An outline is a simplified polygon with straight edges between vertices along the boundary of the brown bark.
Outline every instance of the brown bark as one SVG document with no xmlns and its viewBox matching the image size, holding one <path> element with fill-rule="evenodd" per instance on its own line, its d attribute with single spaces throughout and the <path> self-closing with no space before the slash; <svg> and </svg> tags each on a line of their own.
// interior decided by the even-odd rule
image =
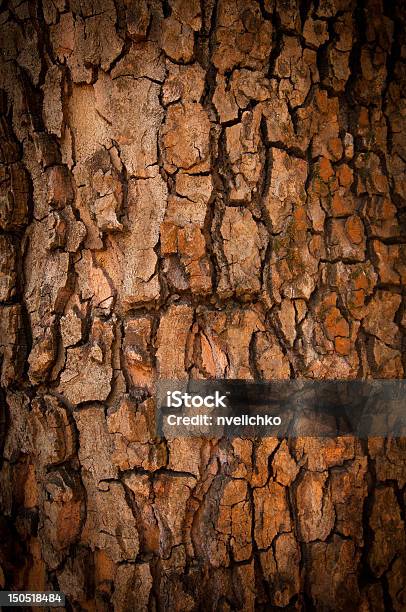
<svg viewBox="0 0 406 612">
<path fill-rule="evenodd" d="M 1 378 L 0 445 L 3 457 L 0 475 L 0 586 L 10 589 L 61 590 L 67 594 L 69 610 L 356 610 L 405 610 L 405 447 L 402 439 L 263 440 L 160 440 L 155 438 L 153 389 L 156 378 L 403 378 L 404 372 L 406 250 L 405 245 L 405 13 L 401 2 L 327 0 L 300 2 L 293 0 L 48 0 L 0 2 L 2 40 L 0 115 L 0 252 L 0 350 Z"/>
</svg>

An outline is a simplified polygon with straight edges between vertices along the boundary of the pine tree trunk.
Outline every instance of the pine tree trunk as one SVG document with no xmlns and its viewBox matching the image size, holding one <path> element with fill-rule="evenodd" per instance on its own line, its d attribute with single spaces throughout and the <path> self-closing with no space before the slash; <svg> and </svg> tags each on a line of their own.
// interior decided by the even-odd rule
<svg viewBox="0 0 406 612">
<path fill-rule="evenodd" d="M 69 610 L 363 610 L 406 610 L 405 515 L 406 453 L 404 439 L 309 438 L 248 440 L 157 439 L 154 420 L 154 382 L 160 379 L 403 378 L 404 372 L 406 251 L 405 244 L 405 7 L 402 2 L 375 0 L 93 0 L 1 1 L 0 118 L 0 358 L 1 372 L 0 451 L 0 588 L 23 590 L 61 590 L 67 595 Z"/>
</svg>

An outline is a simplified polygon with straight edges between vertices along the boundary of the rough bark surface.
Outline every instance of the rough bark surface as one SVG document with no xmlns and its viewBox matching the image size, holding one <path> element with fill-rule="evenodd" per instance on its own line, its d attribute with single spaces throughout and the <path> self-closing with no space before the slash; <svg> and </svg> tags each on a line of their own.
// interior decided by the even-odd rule
<svg viewBox="0 0 406 612">
<path fill-rule="evenodd" d="M 156 378 L 404 378 L 406 249 L 405 208 L 406 21 L 403 2 L 375 0 L 84 0 L 0 1 L 1 46 L 0 145 L 0 361 L 1 365 L 0 588 L 65 591 L 71 610 L 362 610 L 405 610 L 405 441 L 392 439 L 200 440 L 163 441 L 155 438 L 153 385 Z"/>
</svg>

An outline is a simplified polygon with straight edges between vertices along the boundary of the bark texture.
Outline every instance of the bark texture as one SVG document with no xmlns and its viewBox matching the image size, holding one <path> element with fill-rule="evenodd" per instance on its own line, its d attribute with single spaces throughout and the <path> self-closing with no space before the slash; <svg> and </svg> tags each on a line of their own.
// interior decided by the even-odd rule
<svg viewBox="0 0 406 612">
<path fill-rule="evenodd" d="M 406 251 L 405 210 L 406 20 L 403 2 L 374 0 L 86 0 L 0 1 L 1 53 L 0 138 L 0 361 L 1 365 L 0 586 L 15 589 L 62 589 L 74 610 L 354 610 L 405 610 L 405 440 L 390 439 L 203 440 L 156 440 L 153 387 L 155 378 L 403 378 L 404 372 Z"/>
</svg>

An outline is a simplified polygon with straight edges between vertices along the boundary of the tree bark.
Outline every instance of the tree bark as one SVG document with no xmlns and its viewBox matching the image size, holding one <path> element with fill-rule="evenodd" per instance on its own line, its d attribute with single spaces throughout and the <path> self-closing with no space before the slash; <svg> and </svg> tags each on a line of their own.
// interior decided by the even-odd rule
<svg viewBox="0 0 406 612">
<path fill-rule="evenodd" d="M 405 481 L 405 439 L 310 438 L 249 440 L 157 439 L 154 421 L 154 384 L 157 379 L 396 378 L 404 377 L 406 249 L 405 244 L 405 7 L 399 2 L 336 0 L 82 0 L 7 1 L 0 3 L 2 50 L 0 62 L 0 255 L 0 406 L 0 588 L 20 590 L 59 590 L 66 593 L 68 610 L 323 610 L 400 611 L 406 609 Z"/>
</svg>

